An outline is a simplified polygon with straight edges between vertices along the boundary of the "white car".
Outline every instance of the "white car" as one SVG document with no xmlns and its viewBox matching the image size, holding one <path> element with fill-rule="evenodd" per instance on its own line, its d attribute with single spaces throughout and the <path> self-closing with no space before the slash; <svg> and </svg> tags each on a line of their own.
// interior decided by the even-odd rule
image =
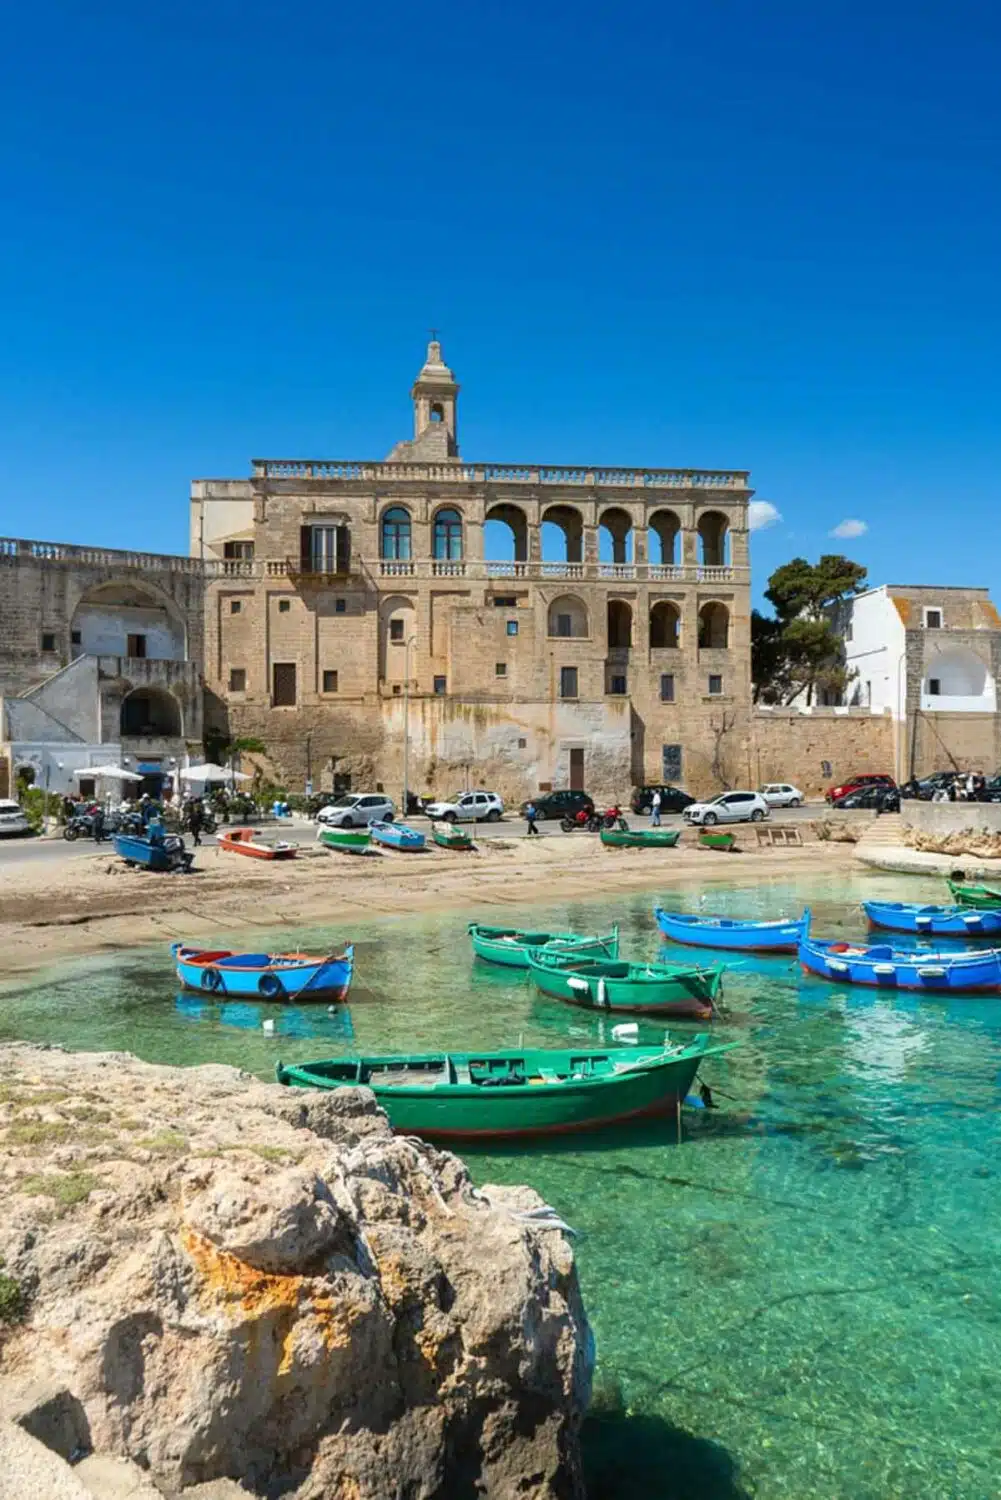
<svg viewBox="0 0 1001 1500">
<path fill-rule="evenodd" d="M 802 805 L 805 799 L 803 793 L 792 785 L 783 783 L 775 783 L 762 786 L 759 793 L 770 807 L 796 807 Z"/>
<path fill-rule="evenodd" d="M 30 833 L 31 826 L 23 810 L 16 801 L 8 799 L 0 799 L 0 836 L 15 836 Z"/>
<path fill-rule="evenodd" d="M 721 794 L 709 802 L 695 802 L 684 809 L 682 816 L 687 823 L 711 826 L 718 823 L 748 821 L 759 822 L 768 816 L 769 806 L 759 793 L 745 791 L 732 791 Z"/>
<path fill-rule="evenodd" d="M 496 794 L 480 790 L 455 795 L 452 799 L 436 801 L 430 804 L 425 808 L 426 815 L 433 820 L 442 820 L 447 822 L 484 820 L 494 822 L 500 819 L 504 810 L 502 799 Z"/>
<path fill-rule="evenodd" d="M 395 804 L 383 794 L 346 793 L 338 797 L 330 804 L 320 809 L 315 819 L 326 826 L 348 828 L 366 826 L 375 821 L 392 821 L 395 811 Z"/>
</svg>

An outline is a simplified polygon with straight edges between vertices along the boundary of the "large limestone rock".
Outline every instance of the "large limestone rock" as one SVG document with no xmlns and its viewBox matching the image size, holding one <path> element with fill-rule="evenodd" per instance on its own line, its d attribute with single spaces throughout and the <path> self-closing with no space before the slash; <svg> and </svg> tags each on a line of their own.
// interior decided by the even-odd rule
<svg viewBox="0 0 1001 1500">
<path fill-rule="evenodd" d="M 576 1430 L 588 1396 L 591 1344 L 570 1249 L 559 1233 L 527 1224 L 520 1215 L 540 1202 L 528 1189 L 474 1189 L 462 1163 L 415 1140 L 394 1138 L 367 1089 L 326 1095 L 280 1089 L 221 1066 L 184 1070 L 148 1066 L 126 1055 L 77 1055 L 19 1045 L 0 1049 L 0 1178 L 4 1208 L 0 1242 L 0 1412 L 73 1462 L 89 1451 L 129 1460 L 167 1495 L 229 1479 L 257 1496 L 280 1492 L 290 1500 L 441 1500 L 452 1494 L 576 1500 L 581 1494 Z"/>
</svg>

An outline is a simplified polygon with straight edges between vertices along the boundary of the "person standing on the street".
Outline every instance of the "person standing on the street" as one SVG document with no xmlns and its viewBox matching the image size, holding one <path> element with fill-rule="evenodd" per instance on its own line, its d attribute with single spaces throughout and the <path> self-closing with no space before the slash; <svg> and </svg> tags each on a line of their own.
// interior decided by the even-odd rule
<svg viewBox="0 0 1001 1500">
<path fill-rule="evenodd" d="M 204 822 L 204 816 L 203 807 L 200 799 L 196 798 L 192 801 L 189 811 L 189 825 L 193 838 L 194 845 L 198 848 L 201 844 L 201 832 Z"/>
<path fill-rule="evenodd" d="M 660 790 L 655 790 L 652 797 L 651 806 L 652 827 L 657 827 L 661 826 L 661 810 L 662 800 Z"/>
<path fill-rule="evenodd" d="M 537 815 L 537 810 L 533 802 L 530 800 L 525 809 L 525 815 L 527 823 L 527 831 L 528 835 L 539 836 L 539 831 L 536 825 Z"/>
</svg>

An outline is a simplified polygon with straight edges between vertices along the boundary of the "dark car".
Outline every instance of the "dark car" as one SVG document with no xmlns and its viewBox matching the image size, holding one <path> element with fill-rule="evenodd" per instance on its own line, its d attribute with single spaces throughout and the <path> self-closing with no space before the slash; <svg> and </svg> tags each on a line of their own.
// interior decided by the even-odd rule
<svg viewBox="0 0 1001 1500">
<path fill-rule="evenodd" d="M 833 800 L 832 807 L 841 810 L 863 809 L 881 812 L 898 812 L 900 808 L 900 794 L 896 787 L 879 784 L 861 787 Z"/>
<path fill-rule="evenodd" d="M 581 810 L 594 811 L 594 801 L 585 791 L 564 789 L 539 794 L 521 804 L 520 813 L 523 818 L 530 801 L 535 808 L 539 820 L 558 819 L 568 816 L 573 816 Z"/>
<path fill-rule="evenodd" d="M 695 799 L 680 789 L 669 785 L 648 785 L 634 789 L 630 804 L 631 810 L 636 816 L 650 812 L 654 792 L 659 790 L 661 797 L 661 813 L 683 812 L 686 807 L 693 803 Z"/>
<path fill-rule="evenodd" d="M 864 773 L 848 777 L 843 783 L 829 788 L 825 795 L 825 799 L 833 805 L 838 803 L 841 798 L 850 793 L 872 786 L 879 786 L 896 790 L 896 783 L 893 777 L 885 774 Z"/>
</svg>

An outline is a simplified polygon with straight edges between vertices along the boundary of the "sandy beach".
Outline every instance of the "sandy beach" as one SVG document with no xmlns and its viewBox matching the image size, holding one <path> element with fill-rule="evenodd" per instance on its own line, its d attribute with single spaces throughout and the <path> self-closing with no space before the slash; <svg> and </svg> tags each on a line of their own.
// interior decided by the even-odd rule
<svg viewBox="0 0 1001 1500">
<path fill-rule="evenodd" d="M 764 878 L 817 872 L 818 864 L 837 872 L 852 864 L 853 845 L 808 841 L 801 847 L 750 849 L 732 856 L 708 852 L 692 844 L 672 850 L 608 850 L 593 838 L 490 838 L 469 854 L 433 849 L 422 855 L 386 853 L 357 857 L 307 847 L 296 860 L 268 866 L 209 847 L 198 851 L 195 871 L 188 875 L 158 875 L 128 868 L 108 850 L 8 872 L 0 890 L 0 936 L 5 974 L 31 972 L 61 959 L 182 939 L 233 940 L 256 929 L 371 920 L 449 908 L 489 917 L 493 908 L 526 908 L 560 898 L 584 898 L 697 883 L 756 883 Z"/>
</svg>

